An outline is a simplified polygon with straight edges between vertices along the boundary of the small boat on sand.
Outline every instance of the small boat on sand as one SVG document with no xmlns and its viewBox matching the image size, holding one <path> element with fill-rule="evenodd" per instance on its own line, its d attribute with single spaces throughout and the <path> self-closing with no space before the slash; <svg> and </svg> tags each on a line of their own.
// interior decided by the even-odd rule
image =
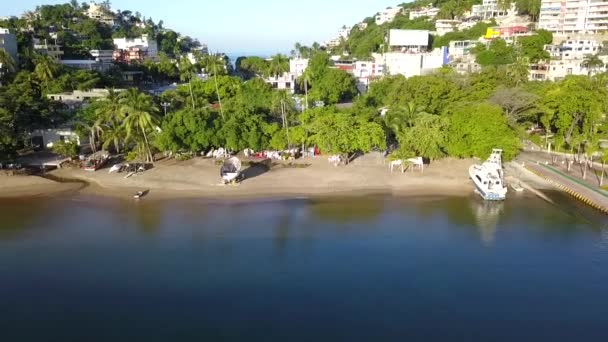
<svg viewBox="0 0 608 342">
<path fill-rule="evenodd" d="M 223 184 L 236 183 L 242 175 L 241 171 L 242 165 L 241 161 L 236 157 L 232 157 L 224 161 L 224 162 L 220 170 L 220 176 L 222 180 Z"/>
<path fill-rule="evenodd" d="M 149 191 L 150 190 L 145 190 L 143 191 L 139 191 L 135 193 L 133 197 L 135 198 L 133 199 L 139 199 L 145 196 Z"/>
</svg>

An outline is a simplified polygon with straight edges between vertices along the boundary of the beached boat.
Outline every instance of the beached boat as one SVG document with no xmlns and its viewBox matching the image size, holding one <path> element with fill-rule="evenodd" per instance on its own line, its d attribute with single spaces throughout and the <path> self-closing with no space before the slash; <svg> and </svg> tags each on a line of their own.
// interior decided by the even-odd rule
<svg viewBox="0 0 608 342">
<path fill-rule="evenodd" d="M 108 154 L 104 152 L 102 153 L 96 153 L 91 156 L 85 161 L 84 168 L 85 171 L 96 171 L 105 165 L 109 159 L 109 154 Z"/>
<path fill-rule="evenodd" d="M 241 169 L 242 165 L 240 160 L 236 157 L 232 157 L 224 161 L 224 162 L 220 170 L 220 174 L 222 181 L 224 184 L 237 182 L 241 175 Z"/>
<path fill-rule="evenodd" d="M 498 149 L 494 149 L 488 159 L 482 165 L 472 165 L 469 169 L 469 175 L 475 185 L 477 191 L 484 200 L 503 200 L 506 198 L 507 188 L 504 181 L 504 172 L 502 168 L 502 150 Z"/>
<path fill-rule="evenodd" d="M 148 190 L 144 190 L 146 191 L 139 191 L 133 195 L 134 199 L 139 199 L 145 196 L 148 192 Z"/>
</svg>

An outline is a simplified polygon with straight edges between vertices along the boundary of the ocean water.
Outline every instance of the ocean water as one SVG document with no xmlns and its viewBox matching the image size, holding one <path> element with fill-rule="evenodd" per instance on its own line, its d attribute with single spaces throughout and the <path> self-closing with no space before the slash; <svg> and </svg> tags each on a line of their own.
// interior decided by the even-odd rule
<svg viewBox="0 0 608 342">
<path fill-rule="evenodd" d="M 0 201 L 0 335 L 3 341 L 315 341 L 388 341 L 607 341 L 608 337 L 608 219 L 563 197 L 557 207 L 535 198 L 510 198 L 504 203 L 485 203 L 477 198 L 375 198 L 212 203 L 202 200 L 122 201 L 78 195 Z"/>
</svg>

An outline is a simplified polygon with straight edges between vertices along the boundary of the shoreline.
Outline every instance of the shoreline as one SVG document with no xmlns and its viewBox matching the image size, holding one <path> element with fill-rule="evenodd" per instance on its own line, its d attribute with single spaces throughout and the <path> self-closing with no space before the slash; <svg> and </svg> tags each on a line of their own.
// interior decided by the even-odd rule
<svg viewBox="0 0 608 342">
<path fill-rule="evenodd" d="M 213 160 L 196 159 L 183 162 L 171 161 L 158 162 L 153 169 L 146 171 L 142 174 L 125 179 L 124 174 L 109 174 L 107 168 L 92 172 L 87 172 L 80 169 L 60 169 L 49 172 L 50 177 L 66 182 L 58 182 L 39 176 L 9 176 L 0 178 L 0 198 L 11 198 L 41 196 L 51 196 L 63 193 L 91 195 L 112 198 L 132 199 L 134 192 L 145 190 L 151 191 L 144 200 L 197 199 L 219 201 L 310 199 L 320 198 L 380 196 L 429 198 L 466 197 L 475 196 L 474 187 L 468 177 L 468 167 L 474 160 L 447 159 L 435 162 L 422 172 L 416 171 L 390 173 L 382 162 L 364 160 L 347 166 L 333 167 L 321 158 L 304 160 L 311 166 L 290 168 L 283 165 L 263 170 L 257 166 L 243 172 L 250 172 L 243 182 L 237 185 L 219 185 L 218 168 Z M 535 184 L 535 188 L 545 189 L 544 184 Z"/>
</svg>

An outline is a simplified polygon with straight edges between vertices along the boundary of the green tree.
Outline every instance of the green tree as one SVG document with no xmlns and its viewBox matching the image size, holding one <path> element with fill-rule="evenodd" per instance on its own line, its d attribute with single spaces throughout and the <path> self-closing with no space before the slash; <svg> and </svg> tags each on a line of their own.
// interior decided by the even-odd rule
<svg viewBox="0 0 608 342">
<path fill-rule="evenodd" d="M 78 156 L 79 151 L 79 147 L 77 143 L 72 141 L 67 140 L 69 141 L 60 141 L 54 144 L 52 148 L 53 152 L 63 157 L 68 158 L 74 158 Z"/>
<path fill-rule="evenodd" d="M 274 77 L 278 77 L 284 73 L 289 71 L 289 58 L 281 54 L 276 54 L 278 55 L 273 56 L 266 70 L 266 76 Z"/>
<path fill-rule="evenodd" d="M 386 138 L 385 133 L 381 125 L 363 118 L 347 113 L 329 113 L 317 116 L 309 126 L 311 133 L 311 141 L 319 146 L 323 152 L 334 153 L 341 154 L 347 162 L 353 152 L 368 152 L 375 148 L 386 149 Z"/>
<path fill-rule="evenodd" d="M 447 130 L 449 126 L 449 122 L 448 118 L 440 116 L 423 113 L 416 116 L 412 123 L 412 127 L 402 131 L 397 136 L 399 141 L 400 149 L 403 153 L 412 153 L 413 155 L 427 157 L 431 159 L 437 159 L 446 155 L 445 151 L 446 147 Z"/>
<path fill-rule="evenodd" d="M 492 66 L 512 64 L 515 60 L 515 52 L 513 47 L 508 45 L 503 39 L 497 38 L 490 43 L 488 47 L 481 44 L 479 44 L 475 47 L 473 52 L 476 54 L 476 62 L 483 66 Z"/>
<path fill-rule="evenodd" d="M 351 100 L 358 94 L 355 78 L 350 74 L 342 70 L 336 69 L 328 69 L 323 74 L 320 79 L 316 80 L 313 84 L 311 95 L 315 100 L 321 100 L 328 104 L 333 104 Z"/>
<path fill-rule="evenodd" d="M 0 86 L 2 86 L 2 82 L 4 81 L 5 77 L 15 72 L 16 71 L 16 67 L 15 62 L 5 49 L 0 49 Z"/>
<path fill-rule="evenodd" d="M 486 158 L 494 148 L 502 148 L 506 160 L 511 159 L 517 155 L 520 146 L 516 132 L 512 130 L 508 124 L 507 120 L 500 107 L 486 103 L 479 103 L 477 104 L 463 104 L 456 109 L 450 118 L 450 124 L 447 135 L 447 142 L 446 149 L 449 155 L 463 158 L 472 157 Z"/>
<path fill-rule="evenodd" d="M 50 82 L 54 79 L 56 72 L 57 74 L 58 67 L 54 61 L 48 56 L 44 55 L 38 55 L 35 59 L 36 66 L 35 67 L 34 72 L 37 78 L 46 88 L 48 91 L 48 86 Z"/>
<path fill-rule="evenodd" d="M 597 74 L 599 70 L 603 68 L 604 64 L 602 60 L 600 59 L 598 55 L 589 55 L 591 56 L 586 56 L 582 63 L 582 66 L 588 69 L 589 69 L 589 76 Z"/>
</svg>

